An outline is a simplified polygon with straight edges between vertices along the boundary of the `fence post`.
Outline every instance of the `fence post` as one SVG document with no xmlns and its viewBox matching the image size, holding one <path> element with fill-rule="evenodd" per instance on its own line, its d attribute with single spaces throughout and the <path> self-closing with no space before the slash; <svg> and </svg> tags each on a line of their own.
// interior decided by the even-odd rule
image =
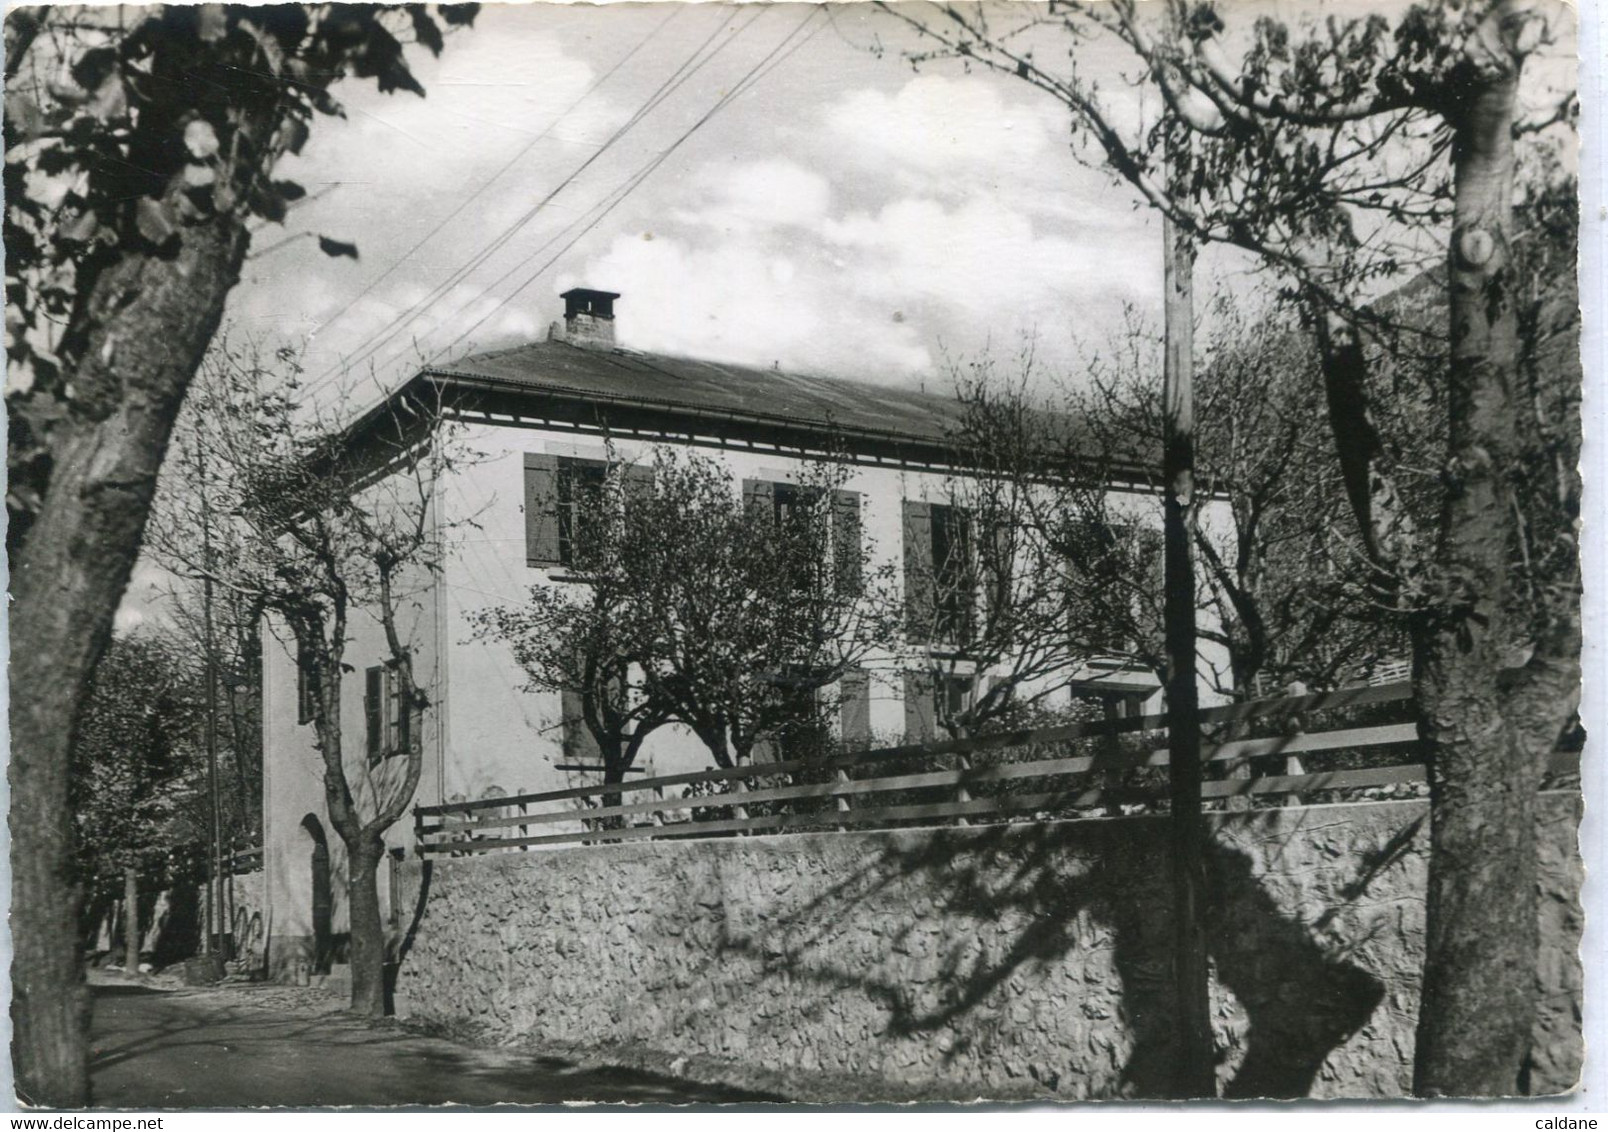
<svg viewBox="0 0 1608 1132">
<path fill-rule="evenodd" d="M 835 795 L 835 809 L 840 814 L 849 812 L 852 807 L 848 797 L 844 795 Z M 850 779 L 846 769 L 840 767 L 836 770 L 835 779 L 837 783 L 848 783 Z M 839 823 L 835 827 L 838 832 L 844 832 L 847 828 L 847 824 Z"/>
<path fill-rule="evenodd" d="M 132 976 L 138 974 L 139 960 L 139 949 L 138 880 L 136 870 L 132 867 L 124 867 L 125 974 Z"/>
<path fill-rule="evenodd" d="M 972 797 L 963 783 L 956 786 L 956 802 L 963 803 L 971 801 Z M 964 772 L 972 768 L 972 762 L 967 754 L 962 753 L 957 756 L 958 769 Z M 971 823 L 965 816 L 957 816 L 957 825 L 961 827 L 969 827 Z"/>
<path fill-rule="evenodd" d="M 746 780 L 740 777 L 732 780 L 732 793 L 742 794 L 747 792 Z M 732 808 L 734 817 L 739 820 L 746 820 L 749 816 L 747 808 L 739 804 L 734 804 Z M 750 831 L 744 830 L 738 830 L 738 836 L 747 836 Z"/>
</svg>

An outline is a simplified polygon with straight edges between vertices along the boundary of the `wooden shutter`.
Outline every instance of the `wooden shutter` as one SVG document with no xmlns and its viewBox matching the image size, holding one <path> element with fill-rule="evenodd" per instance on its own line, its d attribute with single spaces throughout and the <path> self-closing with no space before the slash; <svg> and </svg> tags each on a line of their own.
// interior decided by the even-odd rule
<svg viewBox="0 0 1608 1132">
<path fill-rule="evenodd" d="M 623 481 L 624 491 L 628 501 L 640 501 L 651 496 L 655 479 L 655 470 L 653 464 L 625 464 L 623 468 Z"/>
<path fill-rule="evenodd" d="M 744 479 L 742 485 L 744 504 L 749 513 L 767 519 L 774 517 L 775 501 L 775 485 L 768 481 Z"/>
<path fill-rule="evenodd" d="M 903 533 L 904 587 L 907 635 L 913 641 L 921 642 L 930 639 L 935 610 L 934 603 L 934 567 L 932 559 L 932 518 L 930 504 L 906 499 L 903 503 Z"/>
<path fill-rule="evenodd" d="M 385 751 L 386 755 L 404 753 L 408 750 L 410 738 L 409 727 L 410 722 L 407 707 L 408 698 L 404 693 L 402 672 L 398 666 L 388 665 L 385 670 L 386 718 Z"/>
<path fill-rule="evenodd" d="M 839 490 L 834 493 L 832 520 L 832 542 L 836 583 L 841 593 L 856 593 L 860 591 L 862 583 L 861 570 L 862 534 L 860 493 L 853 491 Z"/>
<path fill-rule="evenodd" d="M 573 688 L 565 688 L 561 691 L 562 747 L 566 759 L 573 762 L 591 765 L 601 765 L 602 759 L 601 752 L 594 736 L 585 721 L 582 692 Z"/>
<path fill-rule="evenodd" d="M 1007 521 L 994 520 L 985 534 L 988 543 L 977 563 L 984 593 L 985 607 L 991 621 L 1009 608 L 1015 597 L 1014 582 L 1017 554 L 1021 551 L 1020 540 L 1030 536 L 1019 530 L 1013 530 Z M 1035 582 L 1029 580 L 1030 589 Z"/>
<path fill-rule="evenodd" d="M 312 721 L 315 715 L 314 691 L 312 670 L 313 666 L 311 650 L 298 641 L 296 661 L 297 667 L 297 720 L 299 725 Z"/>
<path fill-rule="evenodd" d="M 365 675 L 364 711 L 366 734 L 366 753 L 371 760 L 379 758 L 382 752 L 383 730 L 382 712 L 384 708 L 384 669 L 378 666 L 367 668 Z"/>
<path fill-rule="evenodd" d="M 925 742 L 934 737 L 935 729 L 934 679 L 931 672 L 909 670 L 904 673 L 904 697 L 906 742 Z"/>
<path fill-rule="evenodd" d="M 527 564 L 531 566 L 556 565 L 561 563 L 558 509 L 558 458 L 551 456 L 527 453 L 524 458 L 524 504 L 527 550 Z"/>
<path fill-rule="evenodd" d="M 870 700 L 870 682 L 868 673 L 860 669 L 850 669 L 842 675 L 840 691 L 840 719 L 841 739 L 846 744 L 864 744 L 871 739 Z"/>
<path fill-rule="evenodd" d="M 383 732 L 381 747 L 382 754 L 389 756 L 397 750 L 397 683 L 395 667 L 388 665 L 383 669 L 383 708 L 382 712 Z"/>
</svg>

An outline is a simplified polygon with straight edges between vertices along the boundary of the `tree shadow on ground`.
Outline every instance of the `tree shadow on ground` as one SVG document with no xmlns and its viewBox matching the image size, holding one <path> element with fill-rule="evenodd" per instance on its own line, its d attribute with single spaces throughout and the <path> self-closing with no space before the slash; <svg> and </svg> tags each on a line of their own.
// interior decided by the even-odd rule
<svg viewBox="0 0 1608 1132">
<path fill-rule="evenodd" d="M 162 989 L 134 984 L 101 984 L 94 986 L 92 993 L 95 998 L 161 994 L 166 993 Z"/>
<path fill-rule="evenodd" d="M 98 1093 L 102 1074 L 122 1066 L 117 1107 L 210 1107 L 220 1099 L 214 1090 L 174 1088 L 195 1072 L 192 1061 L 221 1051 L 253 1069 L 242 1085 L 250 1094 L 224 1098 L 232 1103 L 316 1106 L 349 1105 L 539 1105 L 605 1102 L 648 1104 L 730 1103 L 783 1100 L 775 1094 L 695 1081 L 624 1065 L 579 1062 L 557 1057 L 481 1050 L 372 1025 L 336 1011 L 312 1016 L 134 987 L 157 997 L 150 1007 L 98 1017 L 90 1069 Z M 126 993 L 126 987 L 97 986 L 96 1001 Z"/>
<path fill-rule="evenodd" d="M 768 927 L 767 938 L 729 938 L 726 945 L 787 962 L 790 977 L 859 991 L 885 1006 L 890 1036 L 927 1034 L 949 1026 L 1000 994 L 1020 973 L 1031 976 L 1077 952 L 1108 948 L 1121 985 L 1117 1020 L 1103 1021 L 1119 1044 L 1125 1026 L 1128 1051 L 1115 1092 L 1123 1097 L 1168 1097 L 1174 1064 L 1170 897 L 1165 824 L 1158 818 L 1089 822 L 1020 824 L 889 836 L 860 870 Z M 1244 1010 L 1243 1058 L 1224 1088 L 1225 1097 L 1305 1097 L 1326 1057 L 1368 1021 L 1385 990 L 1371 974 L 1327 951 L 1265 891 L 1246 853 L 1215 841 L 1209 847 L 1209 946 L 1218 984 L 1232 992 Z M 908 982 L 802 956 L 832 954 L 829 940 L 839 924 L 861 913 L 867 920 L 910 905 L 912 892 L 942 904 L 945 923 L 976 921 L 977 932 L 948 931 L 936 991 L 913 992 Z M 889 940 L 897 953 L 930 926 L 913 914 Z M 1347 902 L 1361 895 L 1372 875 L 1366 874 L 1341 897 Z M 1007 937 L 1004 949 L 978 947 L 976 937 Z M 951 1059 L 965 1050 L 962 1042 L 946 1053 Z"/>
</svg>

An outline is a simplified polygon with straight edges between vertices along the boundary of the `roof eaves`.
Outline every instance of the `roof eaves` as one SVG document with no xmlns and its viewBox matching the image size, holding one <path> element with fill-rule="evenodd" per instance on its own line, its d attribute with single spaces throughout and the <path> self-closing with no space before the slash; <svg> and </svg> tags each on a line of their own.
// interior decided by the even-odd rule
<svg viewBox="0 0 1608 1132">
<path fill-rule="evenodd" d="M 765 425 L 777 425 L 824 434 L 943 447 L 950 442 L 944 437 L 907 431 L 873 429 L 835 421 L 776 412 L 763 413 L 731 408 L 715 408 L 672 399 L 610 393 L 547 381 L 536 383 L 456 369 L 429 367 L 419 375 L 441 378 L 451 381 L 480 383 L 510 391 L 543 394 L 580 402 L 605 402 L 616 405 L 666 411 L 709 419 Z"/>
</svg>

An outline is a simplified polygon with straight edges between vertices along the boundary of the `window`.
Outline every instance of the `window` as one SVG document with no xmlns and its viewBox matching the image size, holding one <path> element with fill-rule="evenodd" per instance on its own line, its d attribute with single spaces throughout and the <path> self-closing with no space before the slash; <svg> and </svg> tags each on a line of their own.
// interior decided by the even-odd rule
<svg viewBox="0 0 1608 1132">
<path fill-rule="evenodd" d="M 1068 571 L 1070 630 L 1074 639 L 1093 651 L 1119 655 L 1132 653 L 1141 643 L 1137 638 L 1156 628 L 1147 624 L 1154 616 L 1140 599 L 1143 593 L 1163 594 L 1163 545 L 1160 531 L 1125 523 L 1112 523 L 1097 519 L 1074 522 L 1064 537 Z"/>
<path fill-rule="evenodd" d="M 560 563 L 572 567 L 586 550 L 587 524 L 589 518 L 595 516 L 607 479 L 608 471 L 606 463 L 587 460 L 560 460 L 557 479 L 558 554 Z"/>
<path fill-rule="evenodd" d="M 907 742 L 927 742 L 938 736 L 942 724 L 963 716 L 972 706 L 976 680 L 974 676 L 947 672 L 907 671 L 905 675 L 905 729 Z"/>
<path fill-rule="evenodd" d="M 609 477 L 609 464 L 604 460 L 526 454 L 524 462 L 527 563 L 532 566 L 574 566 L 587 552 L 588 520 L 596 517 L 595 505 Z M 651 485 L 653 472 L 650 466 L 622 465 L 626 490 L 639 491 Z"/>
<path fill-rule="evenodd" d="M 976 574 L 970 515 L 960 507 L 906 500 L 904 504 L 904 546 L 907 631 L 913 640 L 952 643 L 963 641 L 971 633 L 976 594 Z"/>
<path fill-rule="evenodd" d="M 299 726 L 313 721 L 316 713 L 314 667 L 311 650 L 298 640 L 297 651 L 297 720 Z"/>
<path fill-rule="evenodd" d="M 825 531 L 812 530 L 811 525 L 818 520 L 822 489 L 781 482 L 743 480 L 744 503 L 753 511 L 769 511 L 778 529 L 796 536 L 801 547 L 819 545 L 820 561 L 804 559 L 791 564 L 792 585 L 795 590 L 812 590 L 826 585 L 824 569 L 830 559 L 833 580 L 840 592 L 857 593 L 861 584 L 862 541 L 860 515 L 860 493 L 844 490 L 834 491 L 828 525 Z"/>
<path fill-rule="evenodd" d="M 816 536 L 815 522 L 820 500 L 820 491 L 787 483 L 770 483 L 764 485 L 770 498 L 772 515 L 778 533 L 789 540 L 795 555 L 786 563 L 791 589 L 796 592 L 819 591 L 824 581 L 822 574 L 827 549 Z"/>
<path fill-rule="evenodd" d="M 407 752 L 409 743 L 408 718 L 400 671 L 394 664 L 369 667 L 366 671 L 364 704 L 366 731 L 366 751 L 371 762 Z"/>
<path fill-rule="evenodd" d="M 583 694 L 579 689 L 565 688 L 561 693 L 562 750 L 567 764 L 590 767 L 602 765 L 602 753 L 594 735 L 585 722 Z"/>
<path fill-rule="evenodd" d="M 831 743 L 829 719 L 823 709 L 822 690 L 826 685 L 825 674 L 794 666 L 787 666 L 776 680 L 783 697 L 783 709 L 773 744 L 774 757 L 786 760 L 819 757 L 827 751 Z"/>
<path fill-rule="evenodd" d="M 843 674 L 840 685 L 840 735 L 843 743 L 853 748 L 868 745 L 872 737 L 870 683 L 868 672 L 860 669 L 850 669 Z"/>
</svg>

